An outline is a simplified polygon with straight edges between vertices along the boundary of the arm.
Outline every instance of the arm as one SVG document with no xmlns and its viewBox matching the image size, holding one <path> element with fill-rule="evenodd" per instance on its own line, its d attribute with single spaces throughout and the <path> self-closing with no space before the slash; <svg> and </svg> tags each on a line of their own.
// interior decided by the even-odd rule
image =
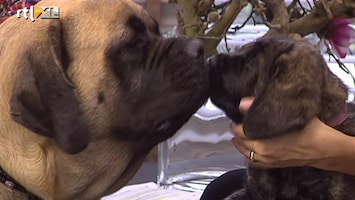
<svg viewBox="0 0 355 200">
<path fill-rule="evenodd" d="M 235 137 L 232 141 L 239 151 L 248 158 L 251 150 L 255 151 L 255 159 L 257 162 L 249 162 L 250 167 L 263 168 L 276 168 L 285 167 L 308 166 L 317 168 L 329 171 L 333 171 L 347 174 L 355 176 L 355 170 L 354 166 L 355 162 L 355 137 L 348 136 L 326 125 L 317 118 L 313 118 L 302 131 L 292 133 L 282 136 L 270 139 L 258 140 L 252 140 L 247 138 L 244 134 L 242 124 L 233 125 L 232 127 Z M 240 109 L 246 111 L 252 102 L 252 99 L 245 99 L 241 102 Z"/>
</svg>

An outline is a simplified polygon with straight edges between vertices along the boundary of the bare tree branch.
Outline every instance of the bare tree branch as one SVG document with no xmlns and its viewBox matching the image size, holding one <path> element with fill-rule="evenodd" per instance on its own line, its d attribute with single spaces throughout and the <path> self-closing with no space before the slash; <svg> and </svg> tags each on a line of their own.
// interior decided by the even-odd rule
<svg viewBox="0 0 355 200">
<path fill-rule="evenodd" d="M 311 33 L 316 33 L 322 30 L 332 19 L 337 18 L 351 18 L 355 17 L 355 5 L 354 0 L 348 0 L 349 3 L 344 3 L 334 0 L 327 3 L 330 10 L 332 14 L 333 18 L 329 18 L 327 13 L 321 5 L 316 5 L 311 13 L 291 23 L 289 31 L 291 33 L 299 33 L 302 37 L 307 35 Z"/>
<path fill-rule="evenodd" d="M 201 18 L 198 14 L 197 9 L 198 4 L 198 0 L 176 0 L 177 3 L 181 6 L 184 19 L 184 27 L 183 27 L 187 35 L 192 36 L 198 36 L 203 35 L 204 32 Z"/>
<path fill-rule="evenodd" d="M 221 9 L 227 7 L 230 3 L 230 1 L 226 2 L 224 2 L 218 5 L 217 6 L 216 4 L 214 8 L 217 9 Z"/>
<path fill-rule="evenodd" d="M 286 4 L 284 0 L 263 0 L 266 6 L 266 8 L 271 14 L 271 18 L 270 22 L 271 26 L 269 30 L 265 36 L 276 35 L 284 34 L 282 35 L 288 34 L 289 30 L 289 17 L 287 8 Z"/>
<path fill-rule="evenodd" d="M 231 0 L 229 6 L 220 18 L 214 25 L 212 29 L 207 33 L 206 34 L 207 37 L 203 39 L 205 44 L 206 54 L 209 56 L 214 54 L 217 53 L 216 46 L 220 43 L 221 39 L 225 36 L 229 28 L 235 19 L 242 9 L 243 8 L 247 5 L 248 1 L 246 0 Z"/>
<path fill-rule="evenodd" d="M 292 0 L 292 1 L 287 7 L 288 12 L 290 12 L 296 5 L 299 1 L 300 0 Z"/>
<path fill-rule="evenodd" d="M 236 17 L 245 6 L 247 5 L 248 1 L 246 0 L 232 0 L 229 6 L 222 16 L 221 17 L 219 21 L 214 25 L 213 29 L 206 34 L 208 36 L 223 36 L 227 31 L 230 26 L 233 22 Z"/>
<path fill-rule="evenodd" d="M 234 29 L 232 30 L 236 31 L 243 28 L 248 22 L 252 17 L 253 16 L 253 12 L 251 12 L 245 21 L 239 26 L 237 26 L 230 29 Z"/>
<path fill-rule="evenodd" d="M 177 14 L 179 29 L 179 33 L 201 38 L 204 42 L 207 56 L 217 53 L 216 48 L 222 39 L 226 37 L 226 34 L 235 19 L 244 7 L 250 2 L 253 6 L 253 13 L 261 17 L 262 22 L 269 27 L 269 31 L 262 37 L 267 37 L 273 35 L 289 35 L 298 34 L 303 37 L 311 33 L 316 33 L 321 37 L 325 26 L 334 18 L 355 18 L 355 0 L 313 0 L 313 4 L 307 0 L 304 2 L 297 0 L 293 0 L 287 8 L 285 0 L 232 0 L 226 1 L 216 6 L 214 0 L 169 0 L 169 2 L 179 4 L 181 9 Z M 253 19 L 253 15 L 249 15 L 248 20 Z M 248 22 L 246 21 L 242 26 L 237 29 L 241 28 Z"/>
<path fill-rule="evenodd" d="M 211 9 L 213 4 L 214 4 L 214 0 L 199 0 L 199 2 L 197 6 L 197 11 L 200 16 L 206 16 Z"/>
</svg>

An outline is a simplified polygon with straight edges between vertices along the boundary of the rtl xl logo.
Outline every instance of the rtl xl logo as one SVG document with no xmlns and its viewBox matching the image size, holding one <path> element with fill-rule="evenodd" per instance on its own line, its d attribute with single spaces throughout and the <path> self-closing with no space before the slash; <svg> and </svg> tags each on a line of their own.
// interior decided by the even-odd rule
<svg viewBox="0 0 355 200">
<path fill-rule="evenodd" d="M 31 6 L 28 8 L 26 7 L 22 9 L 18 9 L 17 12 L 17 18 L 21 18 L 21 14 L 23 15 L 24 19 L 28 20 L 29 18 L 33 23 L 37 18 L 44 19 L 59 19 L 60 14 L 60 10 L 59 7 L 37 7 Z"/>
</svg>

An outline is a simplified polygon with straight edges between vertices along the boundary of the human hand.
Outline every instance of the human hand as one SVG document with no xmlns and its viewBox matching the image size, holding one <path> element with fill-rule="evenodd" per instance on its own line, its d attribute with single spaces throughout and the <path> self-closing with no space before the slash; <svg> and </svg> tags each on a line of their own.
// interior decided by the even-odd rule
<svg viewBox="0 0 355 200">
<path fill-rule="evenodd" d="M 336 154 L 337 153 L 330 149 L 326 144 L 332 145 L 332 141 L 336 136 L 336 132 L 332 131 L 333 129 L 324 124 L 317 118 L 312 118 L 303 130 L 286 134 L 273 138 L 267 139 L 253 140 L 246 137 L 244 133 L 242 124 L 232 124 L 232 130 L 235 136 L 232 140 L 232 142 L 241 153 L 248 158 L 250 157 L 250 153 L 251 151 L 255 152 L 253 162 L 249 160 L 248 163 L 250 167 L 261 168 L 277 168 L 288 167 L 307 166 L 311 166 L 318 161 Z M 254 100 L 252 97 L 242 98 L 239 108 L 242 113 L 246 113 Z"/>
</svg>

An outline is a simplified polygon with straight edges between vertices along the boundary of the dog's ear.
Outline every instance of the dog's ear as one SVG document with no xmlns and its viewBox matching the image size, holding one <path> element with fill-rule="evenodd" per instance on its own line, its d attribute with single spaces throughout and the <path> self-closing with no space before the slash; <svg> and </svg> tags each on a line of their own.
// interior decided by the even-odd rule
<svg viewBox="0 0 355 200">
<path fill-rule="evenodd" d="M 62 28 L 59 20 L 53 20 L 46 31 L 48 39 L 28 47 L 26 55 L 19 60 L 19 71 L 17 79 L 15 82 L 11 104 L 11 113 L 14 120 L 36 133 L 45 136 L 53 138 L 62 150 L 68 153 L 73 154 L 78 153 L 85 149 L 89 142 L 89 134 L 81 113 L 74 91 L 74 87 L 66 75 L 65 71 L 69 64 L 69 58 L 65 50 L 65 46 L 63 41 Z"/>
<path fill-rule="evenodd" d="M 255 96 L 255 100 L 243 120 L 245 134 L 255 139 L 262 138 L 267 138 L 288 132 L 302 129 L 310 119 L 320 112 L 321 94 L 320 90 L 322 82 L 322 78 L 318 77 L 322 74 L 321 67 L 314 67 L 312 66 L 324 64 L 320 60 L 321 55 L 315 54 L 311 51 L 307 50 L 307 46 L 296 46 L 296 41 L 288 39 L 282 39 L 278 40 L 264 40 L 255 46 L 262 51 L 262 57 L 255 55 L 257 59 L 263 59 L 264 69 L 260 71 L 259 78 L 264 83 L 259 83 L 259 88 Z"/>
</svg>

